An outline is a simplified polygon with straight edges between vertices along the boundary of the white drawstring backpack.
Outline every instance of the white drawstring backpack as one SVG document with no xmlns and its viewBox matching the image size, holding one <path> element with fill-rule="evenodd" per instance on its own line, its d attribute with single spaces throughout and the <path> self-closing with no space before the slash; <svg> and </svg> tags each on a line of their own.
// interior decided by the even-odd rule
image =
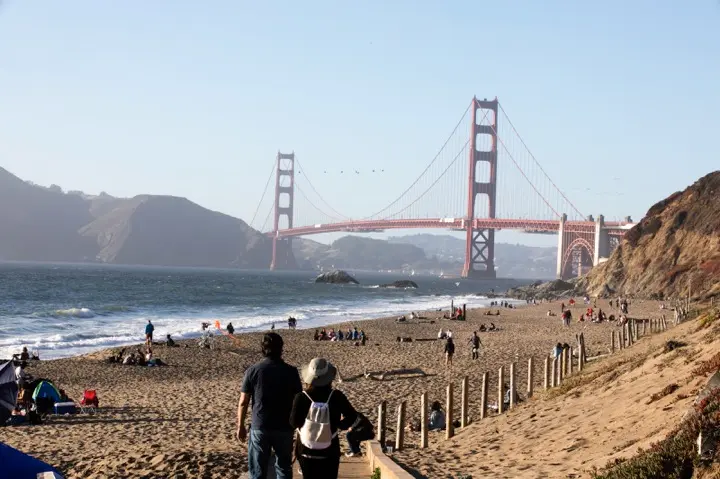
<svg viewBox="0 0 720 479">
<path fill-rule="evenodd" d="M 310 396 L 305 392 L 304 394 L 310 399 L 311 403 L 306 419 L 302 427 L 298 430 L 301 442 L 307 449 L 318 450 L 326 449 L 330 447 L 334 438 L 337 434 L 333 434 L 331 428 L 329 402 L 334 390 L 332 390 L 326 402 L 314 402 Z"/>
</svg>

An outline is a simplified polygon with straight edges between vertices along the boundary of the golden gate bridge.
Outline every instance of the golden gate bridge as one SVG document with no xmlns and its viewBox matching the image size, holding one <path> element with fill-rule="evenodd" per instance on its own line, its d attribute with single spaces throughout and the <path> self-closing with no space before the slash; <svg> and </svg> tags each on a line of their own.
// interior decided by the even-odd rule
<svg viewBox="0 0 720 479">
<path fill-rule="evenodd" d="M 546 172 L 530 150 L 498 100 L 473 98 L 441 148 L 417 177 L 388 204 L 363 217 L 352 217 L 339 212 L 316 188 L 295 153 L 278 153 L 251 224 L 272 238 L 271 270 L 293 269 L 297 267 L 292 248 L 293 237 L 335 232 L 367 233 L 398 229 L 438 229 L 462 231 L 466 239 L 465 260 L 461 276 L 474 279 L 495 278 L 495 231 L 500 230 L 518 230 L 533 234 L 558 234 L 557 277 L 566 279 L 602 262 L 607 258 L 633 224 L 630 216 L 618 221 L 605 221 L 604 216 L 584 215 L 567 197 Z M 255 224 L 266 197 L 271 201 L 263 224 Z M 267 195 L 273 176 L 275 180 L 274 196 Z"/>
</svg>

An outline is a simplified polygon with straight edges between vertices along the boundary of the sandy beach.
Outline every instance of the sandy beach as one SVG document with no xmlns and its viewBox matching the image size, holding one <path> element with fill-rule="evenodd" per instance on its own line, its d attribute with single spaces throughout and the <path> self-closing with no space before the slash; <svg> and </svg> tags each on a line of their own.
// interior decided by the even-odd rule
<svg viewBox="0 0 720 479">
<path fill-rule="evenodd" d="M 239 347 L 224 337 L 218 340 L 214 350 L 200 349 L 193 340 L 175 348 L 155 346 L 154 353 L 170 366 L 157 368 L 108 364 L 104 360 L 111 353 L 104 351 L 81 357 L 31 363 L 28 372 L 34 376 L 51 379 L 78 402 L 85 388 L 97 388 L 101 409 L 95 416 L 53 417 L 44 425 L 0 429 L 0 440 L 59 467 L 70 478 L 95 477 L 155 477 L 217 478 L 238 477 L 247 469 L 245 445 L 234 440 L 234 429 L 240 382 L 246 367 L 260 359 L 259 344 L 261 333 L 243 334 Z M 345 392 L 356 408 L 374 421 L 380 400 L 388 400 L 389 436 L 392 432 L 396 406 L 406 399 L 408 418 L 417 418 L 420 394 L 427 391 L 430 401 L 438 400 L 444 404 L 446 386 L 451 380 L 459 394 L 461 377 L 468 376 L 470 383 L 470 417 L 478 416 L 481 376 L 487 371 L 495 378 L 499 367 L 516 362 L 520 388 L 523 395 L 528 357 L 535 357 L 535 383 L 539 388 L 542 383 L 542 361 L 556 342 L 574 343 L 576 333 L 584 332 L 589 356 L 608 352 L 610 331 L 617 328 L 616 323 L 596 324 L 576 321 L 587 306 L 580 304 L 573 308 L 573 322 L 569 328 L 563 327 L 559 316 L 547 317 L 548 308 L 559 314 L 560 302 L 508 309 L 500 308 L 500 316 L 484 316 L 485 309 L 469 310 L 467 321 L 436 320 L 434 324 L 414 321 L 395 323 L 395 317 L 335 325 L 345 330 L 355 325 L 367 332 L 369 340 L 365 346 L 355 346 L 350 342 L 313 341 L 313 330 L 277 330 L 285 339 L 285 360 L 297 367 L 320 355 L 335 363 L 345 381 L 336 386 Z M 442 341 L 416 341 L 399 344 L 395 338 L 436 339 L 439 328 L 452 329 L 457 348 L 452 371 L 444 368 Z M 418 367 L 427 375 L 420 377 L 373 380 L 362 376 L 365 371 L 383 371 Z M 480 333 L 483 344 L 479 360 L 472 361 L 468 341 L 473 331 L 493 321 L 500 331 Z M 630 317 L 659 317 L 658 303 L 639 302 L 631 305 Z M 617 314 L 604 299 L 597 305 L 610 314 Z M 491 384 L 489 395 L 491 403 L 496 397 L 496 379 Z M 409 432 L 406 442 L 417 443 L 417 436 Z M 439 441 L 439 433 L 433 433 L 430 442 Z M 426 313 L 431 320 L 441 313 Z"/>
</svg>

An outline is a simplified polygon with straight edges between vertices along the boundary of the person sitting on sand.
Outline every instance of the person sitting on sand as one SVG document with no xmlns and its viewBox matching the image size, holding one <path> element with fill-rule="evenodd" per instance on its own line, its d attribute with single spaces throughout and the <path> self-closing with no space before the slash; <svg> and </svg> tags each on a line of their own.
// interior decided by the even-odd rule
<svg viewBox="0 0 720 479">
<path fill-rule="evenodd" d="M 362 346 L 365 346 L 367 339 L 368 339 L 366 333 L 363 331 L 365 330 L 360 330 L 359 334 L 360 336 L 360 341 Z"/>
<path fill-rule="evenodd" d="M 135 357 L 136 358 L 136 362 L 135 364 L 140 366 L 144 366 L 148 363 L 146 361 L 146 357 L 139 349 Z"/>
<path fill-rule="evenodd" d="M 438 340 L 446 339 L 446 335 L 443 329 L 441 328 L 437 336 Z"/>
<path fill-rule="evenodd" d="M 548 317 L 552 317 L 556 316 L 556 314 L 550 310 L 549 311 L 548 309 L 547 314 Z"/>
<path fill-rule="evenodd" d="M 137 361 L 136 360 L 135 355 L 136 354 L 131 352 L 128 356 L 125 357 L 122 364 L 125 365 L 135 365 Z"/>
<path fill-rule="evenodd" d="M 441 406 L 439 401 L 434 401 L 431 406 L 431 409 L 428 426 L 429 430 L 442 430 L 446 428 L 445 412 L 442 411 Z"/>
<path fill-rule="evenodd" d="M 27 347 L 23 347 L 22 350 L 23 351 L 19 354 L 14 354 L 13 357 L 14 360 L 26 361 L 30 359 L 30 356 L 28 352 Z"/>
<path fill-rule="evenodd" d="M 491 322 L 489 327 L 488 330 L 489 331 L 496 331 L 498 328 L 494 325 L 495 324 Z"/>
<path fill-rule="evenodd" d="M 486 332 L 487 330 L 486 324 L 482 323 L 479 328 L 479 331 L 482 332 Z"/>
<path fill-rule="evenodd" d="M 112 355 L 106 360 L 110 363 L 122 363 L 125 350 L 125 348 L 122 348 L 119 352 L 119 353 L 115 355 Z"/>
<path fill-rule="evenodd" d="M 231 322 L 230 321 L 226 327 L 227 332 L 231 335 L 233 335 L 235 330 L 235 329 Z"/>
<path fill-rule="evenodd" d="M 313 338 L 314 341 L 318 341 L 320 339 L 320 335 L 318 330 L 316 329 L 314 333 Z"/>
<path fill-rule="evenodd" d="M 506 382 L 504 386 L 505 392 L 503 403 L 505 409 L 509 408 L 510 404 L 511 395 L 511 391 L 509 386 Z M 519 395 L 517 391 L 515 391 L 514 404 L 521 402 L 520 396 Z"/>
<path fill-rule="evenodd" d="M 448 337 L 444 349 L 446 367 L 452 367 L 452 361 L 455 350 L 455 346 L 452 337 Z"/>
<path fill-rule="evenodd" d="M 172 339 L 170 334 L 167 334 L 166 337 L 166 346 L 169 347 L 173 347 L 177 346 L 174 340 Z"/>
<path fill-rule="evenodd" d="M 339 329 L 336 335 L 337 340 L 339 341 L 343 341 L 344 339 L 344 334 L 341 329 Z"/>
</svg>

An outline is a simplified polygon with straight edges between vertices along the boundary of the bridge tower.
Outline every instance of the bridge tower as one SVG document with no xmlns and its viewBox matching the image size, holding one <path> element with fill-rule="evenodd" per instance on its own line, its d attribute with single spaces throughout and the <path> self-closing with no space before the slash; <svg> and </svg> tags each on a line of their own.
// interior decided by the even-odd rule
<svg viewBox="0 0 720 479">
<path fill-rule="evenodd" d="M 472 101 L 472 120 L 470 138 L 467 217 L 465 225 L 466 235 L 466 255 L 462 277 L 474 279 L 495 278 L 496 274 L 494 262 L 495 229 L 474 229 L 474 221 L 476 217 L 475 206 L 478 195 L 486 195 L 488 203 L 488 218 L 495 218 L 496 212 L 497 169 L 498 146 L 497 137 L 498 101 L 496 97 L 492 102 L 485 99 L 481 101 L 474 97 Z M 478 144 L 477 140 L 479 135 L 488 135 L 490 139 L 489 150 L 478 151 Z M 480 161 L 488 163 L 488 177 L 479 179 L 476 177 Z M 484 110 L 491 110 L 492 118 L 489 124 L 478 124 L 478 120 L 490 115 L 490 111 L 479 115 Z"/>
<path fill-rule="evenodd" d="M 282 238 L 278 237 L 281 219 L 286 218 L 287 224 L 285 228 L 293 228 L 294 192 L 294 153 L 286 154 L 278 152 L 277 157 L 275 197 L 274 208 L 274 216 L 272 244 L 272 258 L 269 270 L 296 269 L 297 266 L 292 249 L 292 238 Z"/>
</svg>

